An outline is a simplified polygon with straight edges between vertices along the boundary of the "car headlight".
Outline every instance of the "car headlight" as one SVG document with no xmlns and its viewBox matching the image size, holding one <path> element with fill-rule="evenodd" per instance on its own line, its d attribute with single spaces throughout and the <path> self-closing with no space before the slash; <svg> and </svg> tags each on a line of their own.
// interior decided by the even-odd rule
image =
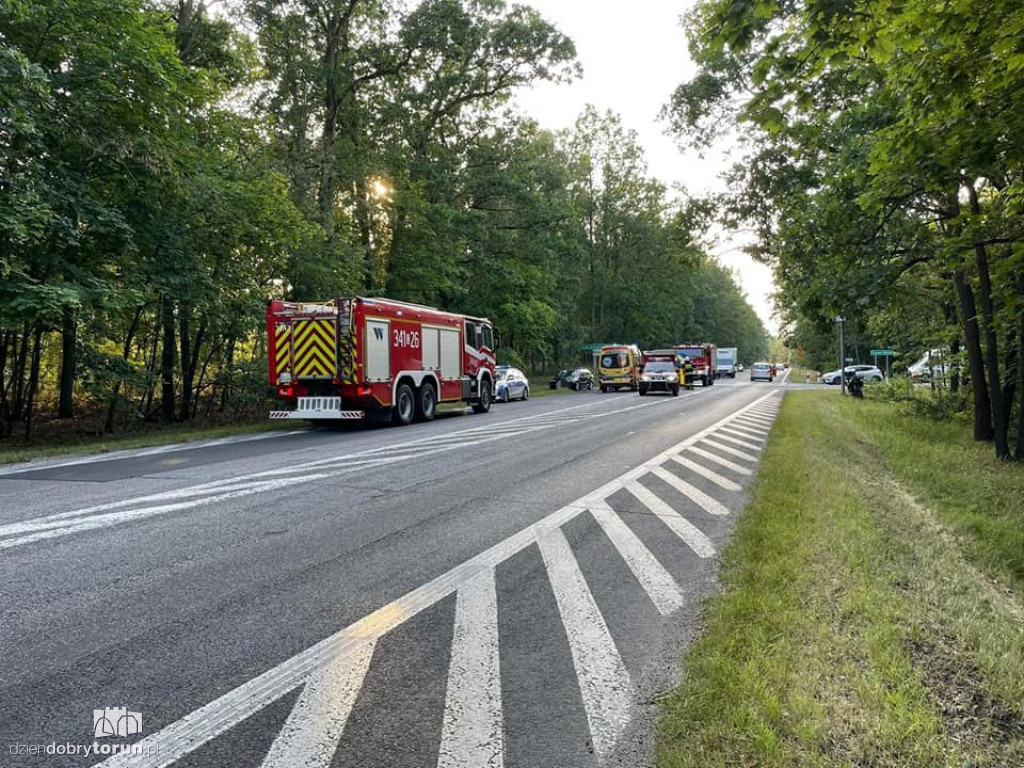
<svg viewBox="0 0 1024 768">
<path fill-rule="evenodd" d="M 645 383 L 651 381 L 651 377 L 647 375 L 643 375 L 640 380 Z"/>
<path fill-rule="evenodd" d="M 679 382 L 678 381 L 678 376 L 674 374 L 670 374 L 666 377 L 668 382 L 673 383 Z"/>
</svg>

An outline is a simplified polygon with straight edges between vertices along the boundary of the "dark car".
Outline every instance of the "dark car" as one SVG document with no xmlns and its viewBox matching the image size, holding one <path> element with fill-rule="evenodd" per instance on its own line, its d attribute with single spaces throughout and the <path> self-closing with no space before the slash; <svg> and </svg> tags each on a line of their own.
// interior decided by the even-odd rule
<svg viewBox="0 0 1024 768">
<path fill-rule="evenodd" d="M 572 370 L 563 370 L 549 380 L 549 389 L 556 389 L 559 387 L 566 387 L 575 390 L 589 390 L 593 389 L 594 378 L 592 372 L 585 368 L 577 368 Z"/>
</svg>

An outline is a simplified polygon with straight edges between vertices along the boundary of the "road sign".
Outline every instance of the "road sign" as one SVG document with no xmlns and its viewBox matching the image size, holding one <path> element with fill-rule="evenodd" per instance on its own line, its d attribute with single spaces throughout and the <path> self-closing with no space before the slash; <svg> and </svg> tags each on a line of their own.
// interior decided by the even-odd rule
<svg viewBox="0 0 1024 768">
<path fill-rule="evenodd" d="M 894 356 L 895 354 L 894 350 L 888 349 L 874 349 L 869 353 L 873 356 Z"/>
<path fill-rule="evenodd" d="M 845 360 L 846 363 L 852 363 L 854 362 L 854 358 L 850 357 L 845 358 Z"/>
</svg>

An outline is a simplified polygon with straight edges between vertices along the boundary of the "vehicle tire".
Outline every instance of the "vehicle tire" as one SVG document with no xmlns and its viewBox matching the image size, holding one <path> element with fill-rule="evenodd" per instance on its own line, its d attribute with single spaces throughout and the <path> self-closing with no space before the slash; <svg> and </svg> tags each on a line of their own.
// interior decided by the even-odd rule
<svg viewBox="0 0 1024 768">
<path fill-rule="evenodd" d="M 871 377 L 871 381 L 874 382 L 880 382 L 883 380 L 882 377 L 876 375 Z"/>
<path fill-rule="evenodd" d="M 677 397 L 678 397 L 680 393 L 680 389 L 678 385 L 677 385 L 672 388 L 672 396 Z"/>
<path fill-rule="evenodd" d="M 437 397 L 433 384 L 426 380 L 417 391 L 415 421 L 426 422 L 432 421 L 436 413 Z"/>
<path fill-rule="evenodd" d="M 601 392 L 603 393 L 607 393 L 608 391 L 608 387 L 604 385 L 603 384 L 600 388 Z"/>
<path fill-rule="evenodd" d="M 472 408 L 475 413 L 487 413 L 490 409 L 492 400 L 491 391 L 491 384 L 489 380 L 485 379 L 480 384 L 479 398 L 472 404 Z"/>
<path fill-rule="evenodd" d="M 524 388 L 523 394 L 521 398 L 522 402 L 528 400 L 529 396 L 529 388 L 528 386 Z"/>
<path fill-rule="evenodd" d="M 395 425 L 404 426 L 412 422 L 416 411 L 416 402 L 412 387 L 408 383 L 403 383 L 398 386 L 395 395 L 394 404 L 392 408 L 392 421 Z"/>
<path fill-rule="evenodd" d="M 575 383 L 570 384 L 570 388 L 574 391 L 578 391 L 579 387 L 578 383 L 573 382 Z"/>
</svg>

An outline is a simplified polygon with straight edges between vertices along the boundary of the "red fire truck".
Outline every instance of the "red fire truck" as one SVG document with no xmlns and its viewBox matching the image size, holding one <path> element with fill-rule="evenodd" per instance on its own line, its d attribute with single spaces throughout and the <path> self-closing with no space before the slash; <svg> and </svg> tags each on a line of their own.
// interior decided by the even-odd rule
<svg viewBox="0 0 1024 768">
<path fill-rule="evenodd" d="M 389 415 L 394 423 L 403 425 L 415 420 L 430 421 L 438 403 L 465 401 L 478 413 L 489 411 L 494 391 L 495 331 L 488 319 L 470 317 L 419 305 L 379 298 L 355 297 L 319 303 L 272 301 L 267 309 L 269 380 L 288 409 L 271 411 L 270 418 L 321 420 L 359 419 L 371 414 Z"/>
<path fill-rule="evenodd" d="M 687 384 L 691 385 L 696 381 L 700 381 L 704 387 L 714 385 L 717 370 L 716 345 L 705 343 L 700 344 L 688 343 L 673 346 L 677 355 L 687 355 L 693 367 L 693 372 L 688 377 Z"/>
</svg>

